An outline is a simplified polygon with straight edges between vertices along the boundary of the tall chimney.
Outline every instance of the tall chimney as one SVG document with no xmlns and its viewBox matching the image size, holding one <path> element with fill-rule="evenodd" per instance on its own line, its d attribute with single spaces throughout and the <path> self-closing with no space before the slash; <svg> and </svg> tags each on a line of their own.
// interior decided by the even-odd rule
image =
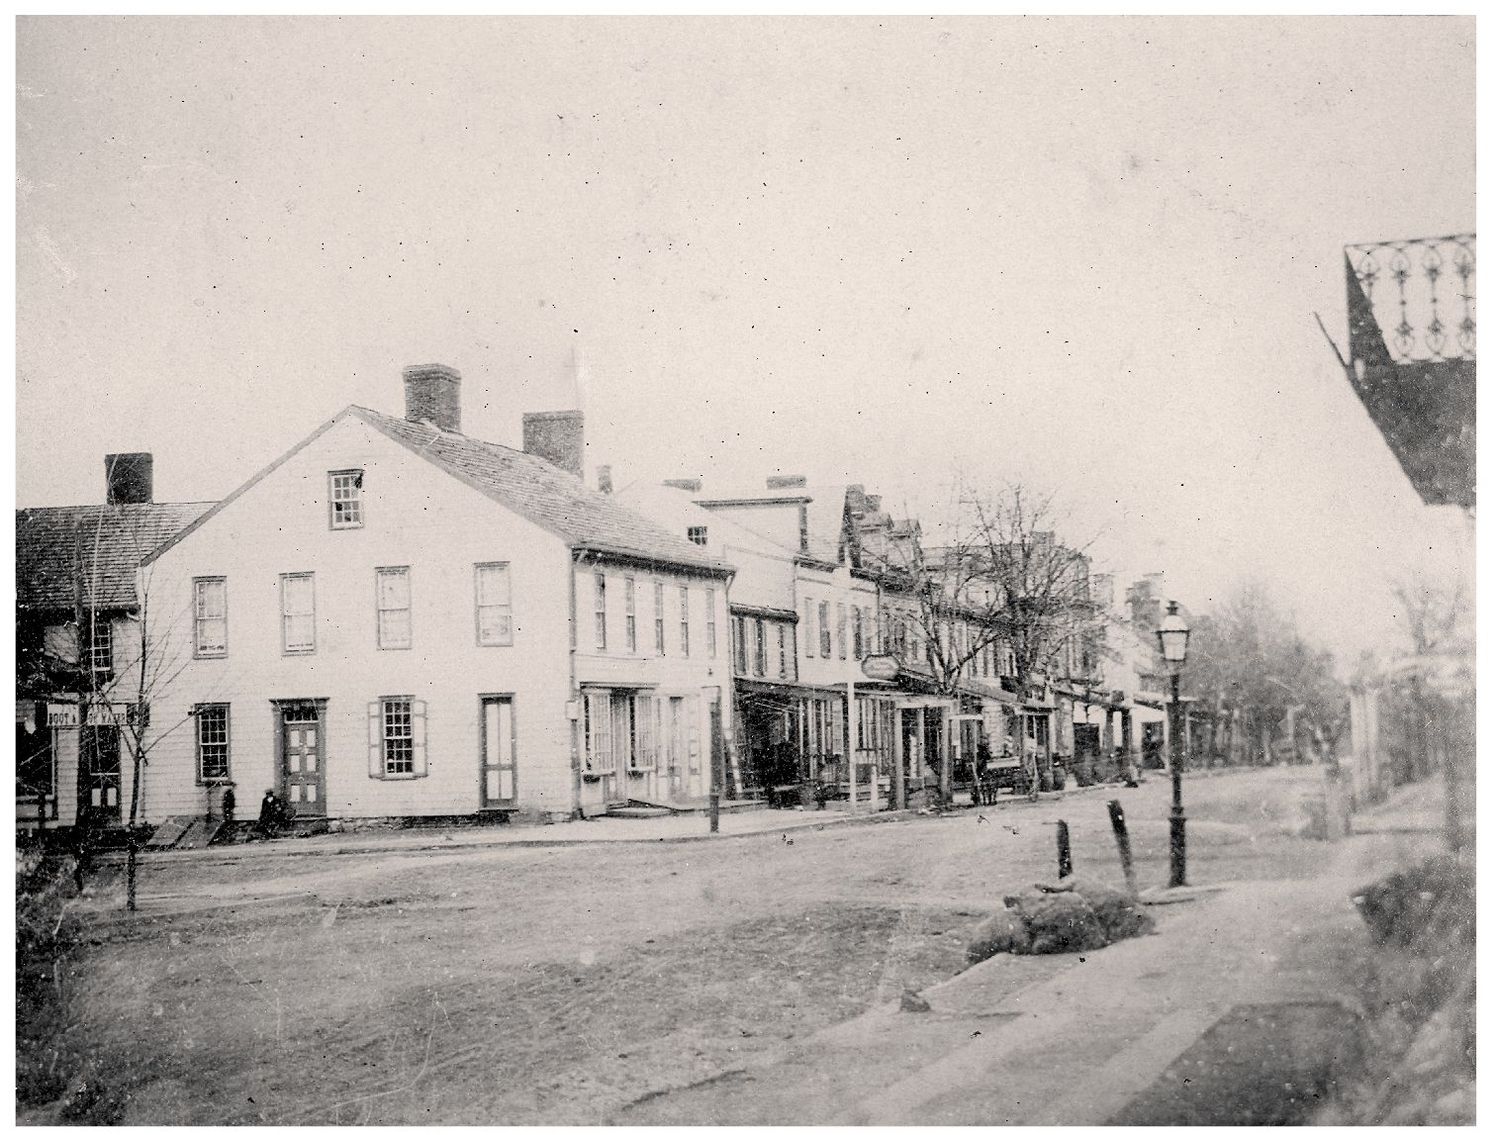
<svg viewBox="0 0 1498 1135">
<path fill-rule="evenodd" d="M 583 437 L 583 413 L 579 410 L 525 413 L 522 419 L 524 452 L 540 457 L 581 479 L 583 473 L 584 442 Z"/>
<path fill-rule="evenodd" d="M 403 367 L 407 420 L 413 422 L 428 422 L 445 432 L 460 433 L 460 373 L 455 369 L 447 365 L 433 363 Z"/>
<path fill-rule="evenodd" d="M 602 493 L 613 493 L 612 470 L 610 465 L 599 465 L 597 471 L 598 491 Z"/>
<path fill-rule="evenodd" d="M 113 505 L 143 503 L 153 503 L 153 459 L 151 453 L 124 453 L 105 455 L 107 503 Z"/>
</svg>

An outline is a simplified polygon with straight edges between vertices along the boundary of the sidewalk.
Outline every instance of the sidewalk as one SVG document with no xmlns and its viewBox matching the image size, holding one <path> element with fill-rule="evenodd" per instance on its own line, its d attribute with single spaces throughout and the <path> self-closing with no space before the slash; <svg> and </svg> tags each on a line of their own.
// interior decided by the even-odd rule
<svg viewBox="0 0 1498 1135">
<path fill-rule="evenodd" d="M 1327 845 L 1327 867 L 1313 879 L 1229 884 L 1190 903 L 1154 908 L 1158 933 L 1074 958 L 1072 967 L 1012 994 L 1015 967 L 1035 966 L 1036 959 L 1000 955 L 922 993 L 932 1011 L 912 1014 L 887 1004 L 797 1044 L 775 1062 L 636 1103 L 619 1117 L 629 1123 L 1095 1125 L 1108 1123 L 1137 1100 L 1124 1122 L 1257 1122 L 1247 1116 L 1254 1108 L 1310 1106 L 1319 1083 L 1289 1084 L 1287 1069 L 1308 1068 L 1320 1076 L 1335 1075 L 1359 1011 L 1352 987 L 1369 938 L 1348 894 L 1399 861 L 1428 852 L 1431 837 L 1400 831 L 1375 831 Z M 1209 1083 L 1215 1071 L 1240 1077 L 1243 1113 L 1218 1083 L 1210 1100 L 1193 1097 L 1192 1079 Z M 1394 797 L 1369 818 L 1372 829 L 1386 816 L 1424 812 L 1424 791 Z"/>
<path fill-rule="evenodd" d="M 622 842 L 630 843 L 685 842 L 787 832 L 804 828 L 894 818 L 907 813 L 850 814 L 834 810 L 818 811 L 768 810 L 722 813 L 718 835 L 710 833 L 707 815 L 689 814 L 647 819 L 628 819 L 608 817 L 545 825 L 490 825 L 479 827 L 433 827 L 332 833 L 212 846 L 200 849 L 151 852 L 141 857 L 141 863 L 211 863 L 265 857 L 471 850 L 495 847 L 550 847 Z M 110 853 L 120 859 L 124 853 Z"/>
</svg>

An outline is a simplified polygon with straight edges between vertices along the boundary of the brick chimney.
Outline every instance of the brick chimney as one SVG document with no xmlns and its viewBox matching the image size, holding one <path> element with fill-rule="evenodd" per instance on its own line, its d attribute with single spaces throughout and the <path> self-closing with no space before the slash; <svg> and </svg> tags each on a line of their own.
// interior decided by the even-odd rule
<svg viewBox="0 0 1498 1135">
<path fill-rule="evenodd" d="M 584 441 L 583 434 L 584 414 L 579 410 L 525 413 L 522 419 L 524 452 L 544 459 L 579 478 L 583 476 Z"/>
<path fill-rule="evenodd" d="M 610 465 L 600 465 L 597 469 L 597 487 L 599 492 L 604 493 L 613 493 L 612 469 Z"/>
<path fill-rule="evenodd" d="M 805 488 L 808 479 L 803 475 L 771 475 L 766 478 L 766 488 L 772 490 L 795 488 Z"/>
<path fill-rule="evenodd" d="M 151 453 L 123 453 L 105 455 L 107 503 L 113 505 L 143 503 L 153 503 L 153 459 Z"/>
<path fill-rule="evenodd" d="M 447 365 L 433 363 L 403 367 L 407 420 L 413 422 L 427 422 L 446 432 L 460 433 L 460 373 L 455 369 Z"/>
</svg>

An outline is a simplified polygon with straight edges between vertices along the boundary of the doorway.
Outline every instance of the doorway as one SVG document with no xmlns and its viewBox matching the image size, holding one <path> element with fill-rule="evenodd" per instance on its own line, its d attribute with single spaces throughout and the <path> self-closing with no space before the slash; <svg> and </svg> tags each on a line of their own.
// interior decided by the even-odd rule
<svg viewBox="0 0 1498 1135">
<path fill-rule="evenodd" d="M 293 818 L 326 817 L 326 777 L 324 753 L 323 703 L 314 701 L 284 702 L 278 705 L 281 794 Z"/>
<path fill-rule="evenodd" d="M 485 809 L 513 808 L 516 802 L 516 773 L 513 698 L 509 696 L 488 695 L 481 698 L 481 734 L 480 753 L 481 807 Z"/>
<path fill-rule="evenodd" d="M 99 726 L 85 725 L 80 728 L 80 738 L 77 813 L 76 823 L 80 826 L 113 826 L 121 823 L 121 769 L 119 728 L 113 725 Z"/>
</svg>

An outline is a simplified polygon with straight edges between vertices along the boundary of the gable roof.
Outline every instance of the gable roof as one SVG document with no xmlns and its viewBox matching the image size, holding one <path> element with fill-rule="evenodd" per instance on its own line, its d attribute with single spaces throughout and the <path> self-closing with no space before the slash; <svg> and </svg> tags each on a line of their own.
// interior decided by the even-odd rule
<svg viewBox="0 0 1498 1135">
<path fill-rule="evenodd" d="M 75 604 L 74 575 L 82 574 L 84 603 L 97 608 L 125 608 L 137 605 L 135 570 L 166 542 L 213 507 L 210 502 L 64 506 L 16 510 L 16 580 L 18 605 L 36 609 L 71 610 Z"/>
<path fill-rule="evenodd" d="M 566 541 L 572 549 L 666 565 L 714 575 L 730 575 L 733 568 L 705 554 L 699 546 L 671 533 L 613 500 L 610 495 L 588 489 L 578 478 L 538 456 L 357 406 L 350 405 L 177 534 L 169 543 L 175 543 L 266 476 L 342 418 L 355 417 L 452 476 Z M 168 545 L 162 545 L 154 554 L 159 555 Z"/>
</svg>

